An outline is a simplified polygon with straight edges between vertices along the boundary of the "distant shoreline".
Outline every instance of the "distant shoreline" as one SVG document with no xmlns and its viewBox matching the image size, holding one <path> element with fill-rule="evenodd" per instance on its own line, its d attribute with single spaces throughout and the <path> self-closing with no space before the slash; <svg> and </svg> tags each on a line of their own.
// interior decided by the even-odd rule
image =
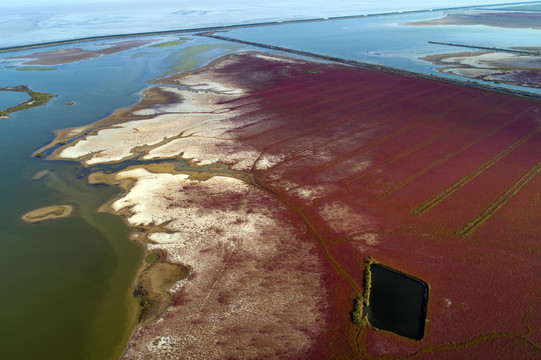
<svg viewBox="0 0 541 360">
<path fill-rule="evenodd" d="M 19 46 L 0 48 L 0 53 L 28 50 L 53 46 L 93 41 L 139 37 L 182 34 L 192 33 L 194 35 L 204 36 L 224 41 L 237 43 L 284 52 L 289 54 L 338 63 L 356 67 L 360 67 L 374 70 L 401 74 L 405 76 L 412 76 L 477 88 L 509 94 L 536 100 L 541 100 L 541 94 L 525 90 L 508 88 L 477 82 L 473 79 L 465 80 L 454 79 L 446 77 L 382 65 L 367 63 L 355 60 L 329 56 L 303 51 L 227 37 L 214 34 L 228 30 L 241 28 L 287 24 L 317 22 L 331 20 L 341 20 L 367 17 L 386 16 L 444 11 L 466 9 L 478 9 L 492 6 L 519 5 L 530 2 L 521 2 L 519 3 L 501 3 L 485 5 L 418 10 L 399 11 L 380 13 L 331 17 L 252 23 L 171 30 L 137 33 L 110 35 L 87 37 L 69 40 L 65 40 Z"/>
<path fill-rule="evenodd" d="M 71 39 L 32 44 L 4 47 L 0 47 L 0 53 L 33 49 L 66 44 L 130 37 L 137 37 L 161 35 L 168 35 L 195 32 L 204 31 L 214 31 L 234 29 L 248 27 L 267 26 L 285 24 L 290 24 L 308 22 L 315 22 L 335 20 L 341 20 L 381 16 L 388 16 L 419 13 L 480 8 L 498 5 L 497 6 L 526 4 L 530 2 L 522 2 L 516 3 L 512 3 L 498 3 L 486 5 L 478 5 L 455 7 L 398 11 L 368 14 L 351 15 L 290 20 L 262 22 L 228 25 L 200 27 L 185 29 L 180 29 L 156 31 L 137 33 L 132 33 L 108 35 L 93 36 Z"/>
</svg>

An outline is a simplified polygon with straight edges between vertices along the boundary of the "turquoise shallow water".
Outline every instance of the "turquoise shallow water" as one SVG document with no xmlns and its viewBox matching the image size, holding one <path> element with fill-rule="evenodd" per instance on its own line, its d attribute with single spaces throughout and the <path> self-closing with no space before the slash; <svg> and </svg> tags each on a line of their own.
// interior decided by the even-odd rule
<svg viewBox="0 0 541 360">
<path fill-rule="evenodd" d="M 118 195 L 119 189 L 106 186 L 92 186 L 87 183 L 88 170 L 73 162 L 50 161 L 31 157 L 31 153 L 54 139 L 52 130 L 91 123 L 111 114 L 115 109 L 132 105 L 138 101 L 141 91 L 149 86 L 148 81 L 164 75 L 184 61 L 187 68 L 204 65 L 215 58 L 241 48 L 204 38 L 195 38 L 180 46 L 152 48 L 144 47 L 98 58 L 58 66 L 52 71 L 16 71 L 17 60 L 2 60 L 14 53 L 0 55 L 0 87 L 27 84 L 33 90 L 58 95 L 48 105 L 14 113 L 10 119 L 0 119 L 0 144 L 1 162 L 0 243 L 3 255 L 0 264 L 0 359 L 115 359 L 120 356 L 136 320 L 131 294 L 134 277 L 143 260 L 143 248 L 127 238 L 130 231 L 119 217 L 110 214 L 96 213 L 97 208 Z M 39 224 L 26 224 L 19 218 L 29 210 L 56 204 L 70 204 L 76 207 L 75 216 Z M 50 170 L 49 174 L 33 182 L 32 177 L 41 170 Z M 75 45 L 91 49 L 96 43 L 83 43 Z M 219 44 L 211 48 L 198 46 L 207 43 Z M 23 55 L 34 52 L 30 50 L 15 53 Z M 70 47 L 57 46 L 46 51 Z M 68 101 L 74 101 L 74 105 L 65 106 Z"/>
</svg>

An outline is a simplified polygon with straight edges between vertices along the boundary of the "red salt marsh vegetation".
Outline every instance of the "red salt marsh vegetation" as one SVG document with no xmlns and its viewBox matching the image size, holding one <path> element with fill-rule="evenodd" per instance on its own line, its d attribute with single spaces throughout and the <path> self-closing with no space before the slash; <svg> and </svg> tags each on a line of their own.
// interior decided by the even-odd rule
<svg viewBox="0 0 541 360">
<path fill-rule="evenodd" d="M 541 101 L 414 77 L 258 53 L 244 53 L 225 56 L 202 68 L 158 80 L 162 84 L 145 92 L 146 98 L 132 108 L 120 110 L 91 130 L 87 127 L 62 131 L 59 136 L 64 141 L 88 131 L 87 135 L 53 152 L 52 158 L 80 160 L 87 166 L 119 162 L 139 156 L 144 160 L 161 159 L 160 163 L 137 164 L 111 174 L 93 172 L 90 181 L 122 185 L 126 193 L 103 208 L 121 215 L 137 231 L 134 236 L 145 244 L 147 253 L 160 253 L 160 261 L 145 265 L 142 275 L 163 262 L 181 265 L 189 274 L 181 279 L 143 279 L 143 294 L 145 280 L 167 295 L 168 307 L 142 309 L 147 313 L 129 343 L 124 359 L 185 358 L 350 358 L 377 359 L 535 358 L 539 353 L 541 311 L 539 254 L 541 191 Z M 427 284 L 426 320 L 420 341 L 352 322 L 355 303 L 364 294 L 366 259 Z M 176 166 L 179 157 L 189 160 L 189 166 Z"/>
<path fill-rule="evenodd" d="M 231 138 L 262 153 L 251 170 L 258 184 L 274 194 L 304 223 L 313 241 L 317 242 L 328 267 L 326 282 L 329 304 L 327 326 L 313 353 L 330 357 L 358 355 L 363 357 L 472 358 L 532 358 L 539 355 L 540 285 L 539 243 L 541 232 L 538 215 L 541 208 L 541 103 L 509 95 L 423 79 L 326 64 L 279 62 L 244 53 L 220 64 L 194 72 L 190 76 L 204 75 L 247 90 L 247 95 L 222 103 L 233 109 L 245 111 L 229 120 L 240 124 L 226 132 Z M 407 340 L 392 333 L 354 326 L 349 319 L 353 301 L 361 293 L 365 258 L 371 256 L 384 264 L 423 279 L 430 287 L 425 337 L 419 341 Z"/>
</svg>

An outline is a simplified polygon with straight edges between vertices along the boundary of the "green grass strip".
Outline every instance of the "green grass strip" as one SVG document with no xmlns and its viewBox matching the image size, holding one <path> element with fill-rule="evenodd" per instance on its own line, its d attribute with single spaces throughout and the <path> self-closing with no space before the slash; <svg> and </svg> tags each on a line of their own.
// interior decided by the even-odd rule
<svg viewBox="0 0 541 360">
<path fill-rule="evenodd" d="M 478 143 L 478 142 L 499 131 L 513 122 L 519 118 L 524 113 L 518 115 L 510 120 L 503 123 L 487 132 L 480 135 L 475 138 L 469 142 L 465 144 L 459 148 L 447 154 L 443 157 L 439 159 L 400 182 L 382 194 L 378 195 L 379 198 L 383 198 L 398 190 L 432 170 L 442 164 Z"/>
<path fill-rule="evenodd" d="M 47 71 L 56 70 L 56 68 L 54 67 L 20 67 L 15 70 L 20 71 Z"/>
<path fill-rule="evenodd" d="M 430 210 L 435 206 L 458 190 L 472 180 L 483 173 L 485 171 L 504 157 L 516 149 L 521 145 L 540 132 L 541 128 L 539 128 L 517 141 L 505 150 L 501 152 L 458 181 L 443 191 L 421 205 L 412 212 L 416 215 L 420 215 L 424 214 Z"/>
<path fill-rule="evenodd" d="M 508 201 L 524 186 L 541 171 L 541 160 L 531 169 L 525 174 L 507 190 L 480 215 L 470 222 L 469 222 L 461 229 L 456 232 L 464 237 L 469 235 L 489 218 Z"/>
<path fill-rule="evenodd" d="M 183 37 L 177 40 L 167 42 L 151 45 L 148 47 L 167 47 L 172 46 L 181 45 L 185 43 L 190 40 L 192 39 L 187 37 Z"/>
</svg>

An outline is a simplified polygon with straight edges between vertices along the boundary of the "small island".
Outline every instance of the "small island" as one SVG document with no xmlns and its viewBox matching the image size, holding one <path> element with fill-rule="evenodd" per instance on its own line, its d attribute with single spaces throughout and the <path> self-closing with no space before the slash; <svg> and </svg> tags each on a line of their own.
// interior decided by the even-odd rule
<svg viewBox="0 0 541 360">
<path fill-rule="evenodd" d="M 31 98 L 27 101 L 18 105 L 9 108 L 5 110 L 0 110 L 0 118 L 9 118 L 11 113 L 35 107 L 45 105 L 53 98 L 57 96 L 52 94 L 32 91 L 27 85 L 20 85 L 16 86 L 11 86 L 0 88 L 0 91 L 5 91 L 26 92 Z"/>
<path fill-rule="evenodd" d="M 436 69 L 442 73 L 449 74 L 475 79 L 494 82 L 495 84 L 502 83 L 519 86 L 534 88 L 541 88 L 541 65 L 538 60 L 541 49 L 538 47 L 516 47 L 507 49 L 500 49 L 480 48 L 483 51 L 470 51 L 440 54 L 431 55 L 420 58 L 422 60 L 431 62 L 442 67 Z M 441 43 L 441 44 L 468 48 L 468 45 L 461 45 Z"/>
<path fill-rule="evenodd" d="M 22 220 L 31 223 L 37 223 L 55 219 L 63 218 L 68 217 L 74 213 L 74 207 L 70 205 L 55 205 L 41 208 L 31 211 L 22 216 Z"/>
</svg>

